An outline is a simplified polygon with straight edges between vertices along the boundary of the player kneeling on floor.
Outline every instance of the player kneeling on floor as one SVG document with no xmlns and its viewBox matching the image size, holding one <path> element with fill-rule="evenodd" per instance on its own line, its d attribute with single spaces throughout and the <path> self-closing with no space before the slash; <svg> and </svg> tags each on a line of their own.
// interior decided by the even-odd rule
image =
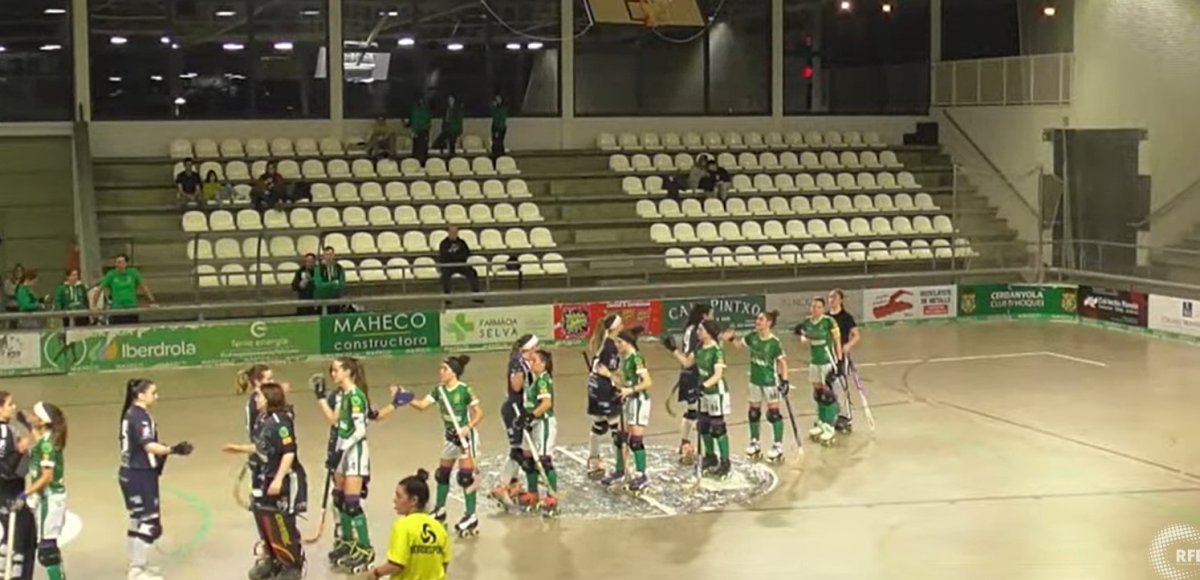
<svg viewBox="0 0 1200 580">
<path fill-rule="evenodd" d="M 254 426 L 252 444 L 230 444 L 223 447 L 224 452 L 249 454 L 252 473 L 251 509 L 263 548 L 261 556 L 248 574 L 251 580 L 296 580 L 302 577 L 305 560 L 296 518 L 307 511 L 307 480 L 305 471 L 298 457 L 294 419 L 282 385 L 275 383 L 267 383 L 258 386 L 255 398 L 258 416 Z"/>
<path fill-rule="evenodd" d="M 429 473 L 421 468 L 415 475 L 406 477 L 399 482 L 395 494 L 393 504 L 399 518 L 393 524 L 387 552 L 387 562 L 368 571 L 367 577 L 372 580 L 388 577 L 397 580 L 445 580 L 451 559 L 451 548 L 444 525 L 425 512 L 430 495 L 427 483 Z"/>
<path fill-rule="evenodd" d="M 774 335 L 772 330 L 778 316 L 778 310 L 758 314 L 755 323 L 755 330 L 740 338 L 735 336 L 732 330 L 726 331 L 725 339 L 736 346 L 749 348 L 750 352 L 748 411 L 750 442 L 745 453 L 752 459 L 761 458 L 761 448 L 759 442 L 763 402 L 767 405 L 766 417 L 772 429 L 773 444 L 765 459 L 771 462 L 781 461 L 783 454 L 783 440 L 784 428 L 780 402 L 789 389 L 787 360 L 780 339 Z"/>
<path fill-rule="evenodd" d="M 539 478 L 544 478 L 548 488 L 546 497 L 540 500 L 540 505 L 543 516 L 551 517 L 557 514 L 558 507 L 557 490 L 557 474 L 553 462 L 553 451 L 556 443 L 557 427 L 554 408 L 553 362 L 551 354 L 545 350 L 536 350 L 530 363 L 535 380 L 530 388 L 525 389 L 524 402 L 519 419 L 524 436 L 524 443 L 522 465 L 526 476 L 527 490 L 520 497 L 520 504 L 528 510 L 536 510 L 539 504 Z"/>
</svg>

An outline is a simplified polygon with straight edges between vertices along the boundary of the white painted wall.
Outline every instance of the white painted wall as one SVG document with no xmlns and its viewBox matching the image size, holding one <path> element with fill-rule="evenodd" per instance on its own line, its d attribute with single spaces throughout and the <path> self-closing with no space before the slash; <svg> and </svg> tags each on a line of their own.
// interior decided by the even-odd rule
<svg viewBox="0 0 1200 580">
<path fill-rule="evenodd" d="M 1137 0 L 1103 1 L 1092 0 L 1076 4 L 1075 55 L 1072 114 L 1075 126 L 1082 128 L 1145 128 L 1149 132 L 1149 147 L 1142 147 L 1152 178 L 1151 209 L 1160 208 L 1200 179 L 1200 165 L 1197 161 L 1196 135 L 1200 133 L 1200 41 L 1200 3 L 1195 0 Z M 1200 221 L 1200 186 L 1187 193 L 1194 211 L 1178 211 L 1174 207 L 1154 228 L 1154 244 L 1173 243 L 1180 233 Z"/>
<path fill-rule="evenodd" d="M 904 133 L 913 131 L 917 122 L 927 120 L 923 117 L 790 117 L 778 123 L 770 117 L 616 117 L 564 119 L 558 118 L 511 118 L 507 141 L 510 148 L 515 150 L 548 149 L 577 149 L 594 147 L 596 136 L 602 132 L 667 132 L 749 130 L 768 131 L 811 130 L 870 130 L 878 132 L 886 142 L 900 144 Z M 283 121 L 91 122 L 91 140 L 93 155 L 100 157 L 132 157 L 165 156 L 171 139 L 232 138 L 311 137 L 365 135 L 369 130 L 370 120 L 347 120 L 341 123 L 326 120 Z M 466 132 L 484 136 L 488 135 L 490 119 L 467 119 Z"/>
<path fill-rule="evenodd" d="M 1022 241 L 1035 242 L 1038 234 L 1037 212 L 1039 175 L 1044 165 L 1048 169 L 1052 161 L 1049 144 L 1042 142 L 1043 129 L 1064 126 L 1064 118 L 1071 114 L 1066 106 L 1024 106 L 998 107 L 951 107 L 943 109 L 955 118 L 966 134 L 961 133 L 936 109 L 934 117 L 940 123 L 940 136 L 945 150 L 960 167 L 962 174 L 998 207 L 1000 217 L 1006 219 Z M 988 159 L 1000 170 L 999 176 L 989 164 Z M 976 143 L 978 150 L 969 143 L 967 136 Z M 1005 177 L 1013 187 L 1005 183 Z"/>
</svg>

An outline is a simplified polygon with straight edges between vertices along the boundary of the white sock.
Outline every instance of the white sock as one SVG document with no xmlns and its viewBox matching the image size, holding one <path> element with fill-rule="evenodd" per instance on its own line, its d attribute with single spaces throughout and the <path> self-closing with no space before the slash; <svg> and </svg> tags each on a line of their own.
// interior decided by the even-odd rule
<svg viewBox="0 0 1200 580">
<path fill-rule="evenodd" d="M 605 439 L 605 435 L 599 435 L 593 432 L 589 436 L 589 458 L 596 458 L 600 457 L 600 451 Z"/>
<path fill-rule="evenodd" d="M 128 547 L 131 566 L 140 569 L 146 569 L 149 564 L 149 556 L 150 544 L 141 538 L 131 538 L 128 538 Z"/>
<path fill-rule="evenodd" d="M 693 436 L 696 428 L 696 421 L 685 418 L 681 422 L 681 439 L 691 442 L 695 441 Z"/>
</svg>

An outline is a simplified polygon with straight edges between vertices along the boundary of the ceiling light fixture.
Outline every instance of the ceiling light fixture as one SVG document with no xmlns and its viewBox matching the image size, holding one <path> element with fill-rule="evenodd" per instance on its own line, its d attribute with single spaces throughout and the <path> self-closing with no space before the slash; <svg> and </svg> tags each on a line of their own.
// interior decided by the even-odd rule
<svg viewBox="0 0 1200 580">
<path fill-rule="evenodd" d="M 66 14 L 66 10 L 62 8 L 47 8 L 42 12 L 47 15 L 62 15 Z"/>
<path fill-rule="evenodd" d="M 853 7 L 851 0 L 841 0 L 839 3 L 839 10 L 842 12 L 850 12 Z"/>
<path fill-rule="evenodd" d="M 232 17 L 236 15 L 236 11 L 230 10 L 218 10 L 213 14 L 217 17 L 224 17 L 222 18 Z"/>
<path fill-rule="evenodd" d="M 289 41 L 282 41 L 274 43 L 273 48 L 279 51 L 291 51 L 295 48 L 293 42 Z"/>
<path fill-rule="evenodd" d="M 178 98 L 174 99 L 174 105 L 180 106 L 185 105 L 187 102 L 185 98 L 183 97 L 177 97 Z"/>
<path fill-rule="evenodd" d="M 118 36 L 114 36 L 110 38 L 110 44 L 115 45 L 123 45 L 127 44 L 128 40 L 126 37 Z"/>
<path fill-rule="evenodd" d="M 45 44 L 40 47 L 40 50 L 45 51 L 57 51 L 62 49 L 62 46 L 57 44 Z"/>
<path fill-rule="evenodd" d="M 1048 17 L 1052 17 L 1055 16 L 1057 12 L 1056 7 L 1052 4 L 1048 4 L 1043 7 L 1043 14 Z"/>
<path fill-rule="evenodd" d="M 411 47 L 415 45 L 415 39 L 411 37 L 406 36 L 398 39 L 397 44 L 402 47 Z"/>
<path fill-rule="evenodd" d="M 536 41 L 534 42 L 530 42 L 525 46 L 530 50 L 539 50 L 545 45 L 541 42 Z"/>
<path fill-rule="evenodd" d="M 164 80 L 164 78 L 160 75 L 151 75 L 149 80 L 156 82 L 160 82 Z"/>
<path fill-rule="evenodd" d="M 166 45 L 172 44 L 171 43 L 171 38 L 168 36 L 164 36 L 160 37 L 160 43 Z"/>
<path fill-rule="evenodd" d="M 233 52 L 240 51 L 245 48 L 243 44 L 234 42 L 227 42 L 222 45 L 223 50 Z"/>
<path fill-rule="evenodd" d="M 450 51 L 461 51 L 466 47 L 461 43 L 455 42 L 447 45 L 447 49 Z"/>
<path fill-rule="evenodd" d="M 893 12 L 894 8 L 893 4 L 890 2 L 885 0 L 881 6 L 882 12 L 886 14 L 890 14 Z"/>
<path fill-rule="evenodd" d="M 108 82 L 112 82 L 117 83 L 122 82 L 122 77 L 116 76 L 112 76 L 108 77 Z"/>
<path fill-rule="evenodd" d="M 512 43 L 507 43 L 506 45 L 506 49 L 511 50 L 520 50 L 521 48 L 521 44 L 519 43 L 514 42 Z"/>
</svg>

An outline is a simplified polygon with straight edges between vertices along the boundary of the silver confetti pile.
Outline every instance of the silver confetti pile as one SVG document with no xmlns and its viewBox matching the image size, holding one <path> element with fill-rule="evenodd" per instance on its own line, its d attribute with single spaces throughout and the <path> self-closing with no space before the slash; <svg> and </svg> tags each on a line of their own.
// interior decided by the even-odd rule
<svg viewBox="0 0 1200 580">
<path fill-rule="evenodd" d="M 675 448 L 647 445 L 647 473 L 652 484 L 639 498 L 631 494 L 622 485 L 607 488 L 599 482 L 588 479 L 586 471 L 587 445 L 558 446 L 553 458 L 558 475 L 559 518 L 608 519 L 640 519 L 672 516 L 720 509 L 730 505 L 745 505 L 773 490 L 778 482 L 775 472 L 767 465 L 750 462 L 738 457 L 732 457 L 732 471 L 727 479 L 700 478 L 698 487 L 695 466 L 680 466 Z M 490 505 L 492 515 L 503 513 L 502 507 L 496 502 L 485 498 L 487 491 L 499 484 L 497 476 L 507 459 L 507 455 L 478 457 L 479 472 L 485 475 L 480 489 L 481 512 L 487 513 Z M 607 447 L 605 460 L 607 470 L 612 468 L 612 449 Z M 527 514 L 513 507 L 509 514 L 538 517 L 538 512 Z M 546 491 L 541 483 L 543 496 Z"/>
</svg>

